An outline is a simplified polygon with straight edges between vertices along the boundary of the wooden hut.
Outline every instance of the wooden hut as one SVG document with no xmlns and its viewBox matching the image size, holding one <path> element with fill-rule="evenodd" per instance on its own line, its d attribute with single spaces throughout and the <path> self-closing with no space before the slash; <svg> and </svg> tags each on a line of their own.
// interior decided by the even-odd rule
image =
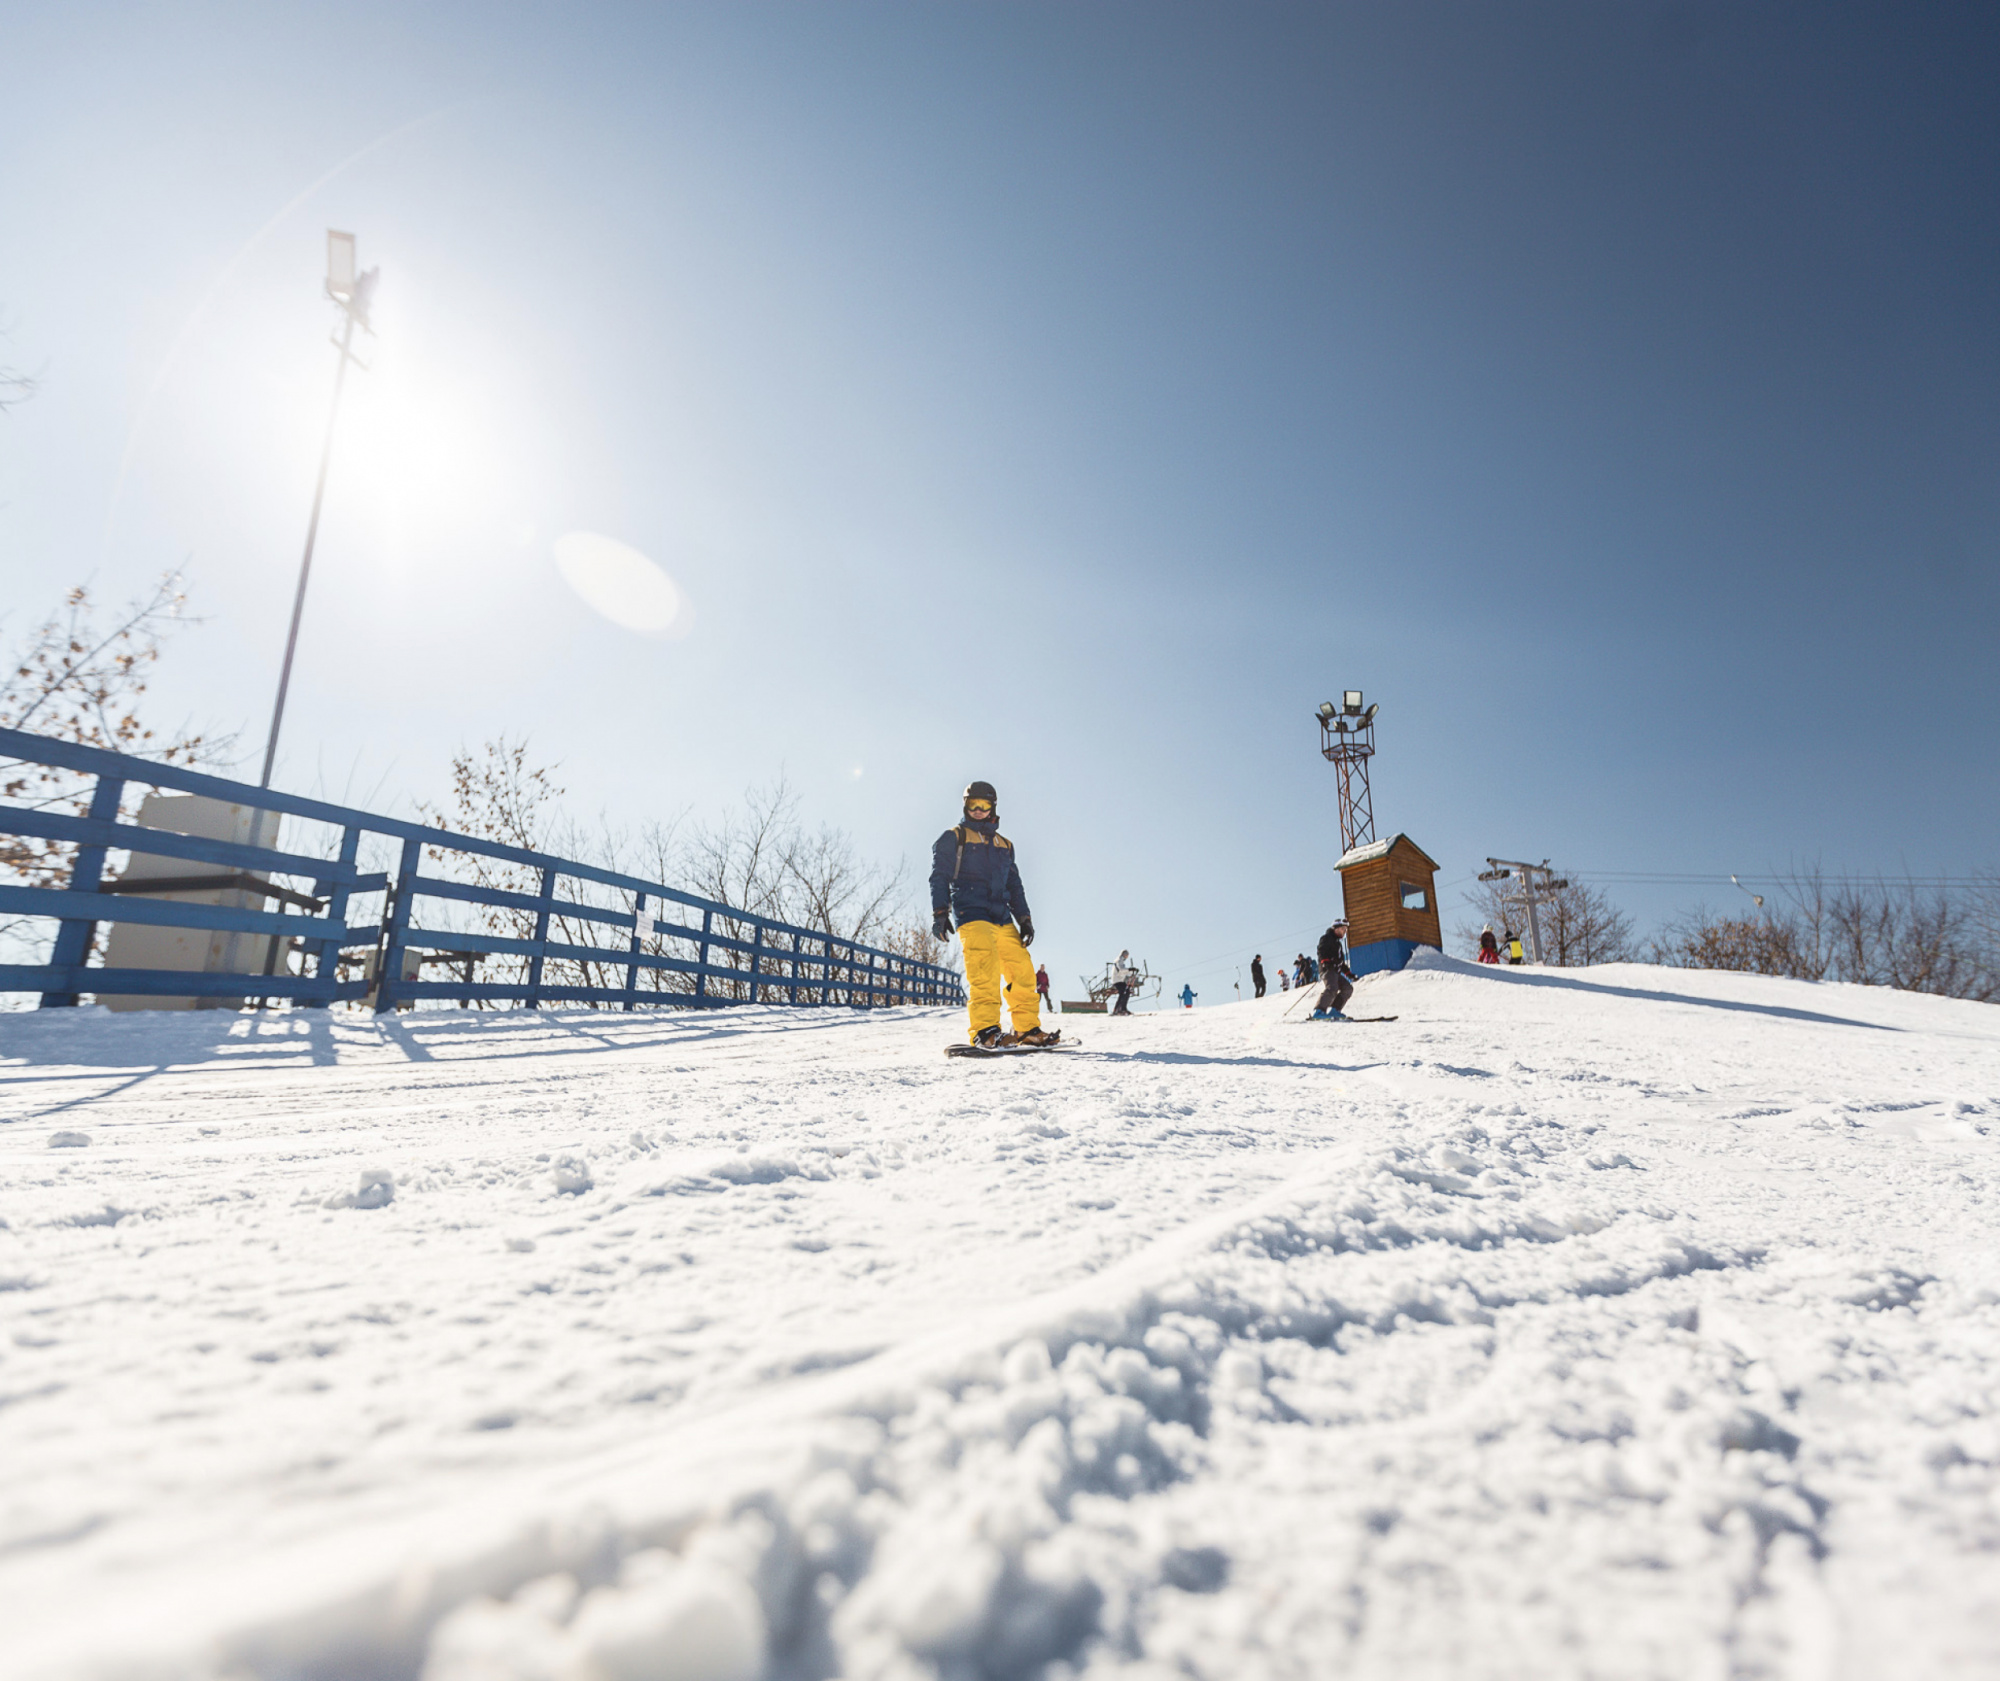
<svg viewBox="0 0 2000 1681">
<path fill-rule="evenodd" d="M 1399 833 L 1392 838 L 1353 848 L 1338 860 L 1349 927 L 1350 964 L 1356 975 L 1405 967 L 1418 946 L 1443 947 L 1434 879 L 1438 865 L 1404 835 Z"/>
</svg>

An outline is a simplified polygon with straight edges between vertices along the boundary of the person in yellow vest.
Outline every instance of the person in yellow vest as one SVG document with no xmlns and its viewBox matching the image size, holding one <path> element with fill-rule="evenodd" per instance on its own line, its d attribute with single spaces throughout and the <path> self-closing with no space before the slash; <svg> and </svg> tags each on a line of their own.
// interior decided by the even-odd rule
<svg viewBox="0 0 2000 1681">
<path fill-rule="evenodd" d="M 1012 843 L 997 831 L 997 795 L 991 783 L 976 780 L 965 788 L 961 823 L 943 833 L 934 845 L 930 882 L 935 938 L 948 939 L 955 919 L 965 961 L 969 999 L 969 1038 L 973 1044 L 990 1048 L 1010 1044 L 1041 1046 L 1057 1043 L 1060 1033 L 1042 1031 L 1034 963 L 1027 953 L 1035 932 Z M 1008 1035 L 1001 1028 L 1003 978 L 1014 1031 Z"/>
<path fill-rule="evenodd" d="M 1507 961 L 1510 966 L 1522 965 L 1526 959 L 1520 937 L 1510 928 L 1505 935 L 1507 954 Z"/>
</svg>

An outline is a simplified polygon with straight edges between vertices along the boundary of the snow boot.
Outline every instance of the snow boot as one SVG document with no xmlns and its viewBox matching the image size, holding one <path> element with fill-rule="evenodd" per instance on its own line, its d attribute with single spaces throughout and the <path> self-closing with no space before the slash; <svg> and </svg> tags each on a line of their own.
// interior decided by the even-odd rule
<svg viewBox="0 0 2000 1681">
<path fill-rule="evenodd" d="M 977 1047 L 988 1049 L 999 1049 L 1005 1042 L 1000 1027 L 996 1024 L 979 1031 L 971 1037 L 970 1043 Z"/>
<path fill-rule="evenodd" d="M 1017 1035 L 1014 1042 L 1031 1047 L 1044 1047 L 1056 1044 L 1060 1038 L 1060 1031 L 1050 1031 L 1037 1028 Z"/>
</svg>

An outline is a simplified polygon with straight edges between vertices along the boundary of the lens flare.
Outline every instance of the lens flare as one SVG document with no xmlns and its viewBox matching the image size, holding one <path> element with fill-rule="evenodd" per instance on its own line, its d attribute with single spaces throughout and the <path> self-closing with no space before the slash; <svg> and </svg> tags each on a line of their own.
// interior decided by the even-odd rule
<svg viewBox="0 0 2000 1681">
<path fill-rule="evenodd" d="M 614 624 L 645 635 L 666 636 L 685 631 L 689 617 L 687 600 L 661 567 L 638 551 L 605 535 L 574 531 L 557 539 L 552 547 L 556 563 L 565 581 L 587 605 Z"/>
</svg>

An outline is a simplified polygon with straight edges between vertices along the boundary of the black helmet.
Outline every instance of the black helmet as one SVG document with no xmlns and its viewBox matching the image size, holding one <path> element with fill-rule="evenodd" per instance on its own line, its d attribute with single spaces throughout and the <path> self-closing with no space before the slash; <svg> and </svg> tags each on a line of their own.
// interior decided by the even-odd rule
<svg viewBox="0 0 2000 1681">
<path fill-rule="evenodd" d="M 981 799 L 997 804 L 997 793 L 991 784 L 982 780 L 975 780 L 966 786 L 963 796 L 964 800 Z"/>
</svg>

